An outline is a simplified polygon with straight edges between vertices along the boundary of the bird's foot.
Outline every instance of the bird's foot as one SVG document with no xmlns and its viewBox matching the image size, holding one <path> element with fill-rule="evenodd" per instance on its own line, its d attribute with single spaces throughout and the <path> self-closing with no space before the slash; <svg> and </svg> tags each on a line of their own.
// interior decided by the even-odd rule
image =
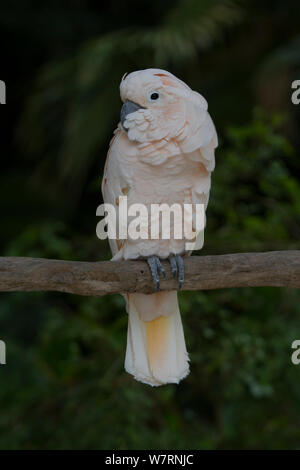
<svg viewBox="0 0 300 470">
<path fill-rule="evenodd" d="M 181 289 L 182 288 L 184 280 L 184 263 L 182 257 L 179 255 L 173 255 L 169 257 L 169 260 L 171 267 L 172 274 L 175 279 L 178 275 L 179 289 Z"/>
<path fill-rule="evenodd" d="M 155 292 L 159 291 L 160 287 L 160 276 L 161 276 L 166 279 L 166 274 L 165 269 L 164 269 L 158 256 L 154 255 L 147 258 L 147 262 L 149 266 L 152 276 L 153 281 L 155 285 Z"/>
</svg>

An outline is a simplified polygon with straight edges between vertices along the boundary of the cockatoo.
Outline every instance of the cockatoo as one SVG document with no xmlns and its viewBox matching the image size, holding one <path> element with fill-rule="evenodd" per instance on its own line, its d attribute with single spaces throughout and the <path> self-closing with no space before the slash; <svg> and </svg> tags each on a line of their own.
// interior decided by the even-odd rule
<svg viewBox="0 0 300 470">
<path fill-rule="evenodd" d="M 215 149 L 218 143 L 215 127 L 209 114 L 207 102 L 199 93 L 194 91 L 182 81 L 169 72 L 159 69 L 147 69 L 133 72 L 122 79 L 120 86 L 120 93 L 123 104 L 119 124 L 110 145 L 105 166 L 102 184 L 103 202 L 113 204 L 118 212 L 120 196 L 127 196 L 128 204 L 141 203 L 148 207 L 152 204 L 203 204 L 206 210 L 209 197 L 211 174 L 215 165 Z M 150 268 L 156 289 L 153 294 L 130 293 L 125 294 L 128 317 L 128 326 L 125 370 L 137 380 L 153 386 L 179 382 L 189 374 L 189 361 L 177 298 L 177 291 L 160 291 L 160 277 L 164 277 L 165 272 L 160 259 L 169 259 L 173 275 L 178 276 L 180 289 L 184 280 L 184 266 L 182 256 L 187 254 L 185 238 L 176 239 L 172 236 L 168 239 L 111 239 L 110 244 L 113 256 L 112 260 L 146 259 Z"/>
</svg>

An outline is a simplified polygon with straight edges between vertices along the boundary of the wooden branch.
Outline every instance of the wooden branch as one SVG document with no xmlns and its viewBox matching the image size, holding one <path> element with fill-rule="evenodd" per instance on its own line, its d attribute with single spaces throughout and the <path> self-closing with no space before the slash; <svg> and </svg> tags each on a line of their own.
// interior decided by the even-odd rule
<svg viewBox="0 0 300 470">
<path fill-rule="evenodd" d="M 141 260 L 116 262 L 107 261 L 101 262 L 84 262 L 15 257 L 0 257 L 0 291 L 57 291 L 83 295 L 101 296 L 107 294 L 130 292 L 153 293 L 153 285 L 149 270 L 146 262 Z M 243 253 L 212 256 L 194 256 L 185 258 L 185 282 L 182 290 L 196 290 L 240 287 L 271 286 L 300 288 L 300 251 L 276 251 L 263 253 Z M 176 290 L 178 286 L 177 281 L 172 278 L 168 261 L 163 261 L 167 276 L 166 280 L 161 281 L 161 290 Z"/>
</svg>

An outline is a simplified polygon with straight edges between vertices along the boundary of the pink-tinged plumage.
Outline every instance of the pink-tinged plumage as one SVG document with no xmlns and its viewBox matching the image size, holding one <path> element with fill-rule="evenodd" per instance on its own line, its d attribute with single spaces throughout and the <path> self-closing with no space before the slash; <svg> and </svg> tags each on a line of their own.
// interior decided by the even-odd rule
<svg viewBox="0 0 300 470">
<path fill-rule="evenodd" d="M 183 82 L 168 72 L 160 69 L 148 69 L 131 73 L 121 81 L 120 92 L 122 101 L 129 100 L 144 107 L 126 116 L 125 126 L 127 133 L 120 123 L 109 148 L 102 185 L 104 201 L 113 204 L 118 212 L 118 198 L 126 193 L 129 205 L 135 203 L 142 203 L 150 208 L 150 204 L 199 203 L 207 206 L 210 188 L 210 175 L 215 165 L 214 153 L 218 143 L 215 127 L 207 110 L 207 102 L 200 94 L 192 90 Z M 125 367 L 137 380 L 153 385 L 161 385 L 167 383 L 177 383 L 189 373 L 188 360 L 176 292 L 159 292 L 151 295 L 135 294 L 126 295 L 129 318 L 128 336 Z M 133 259 L 155 255 L 165 258 L 173 254 L 185 254 L 186 239 L 171 239 L 169 240 L 109 240 L 114 260 Z M 149 101 L 149 93 L 159 92 L 160 98 L 158 102 L 153 103 Z"/>
</svg>

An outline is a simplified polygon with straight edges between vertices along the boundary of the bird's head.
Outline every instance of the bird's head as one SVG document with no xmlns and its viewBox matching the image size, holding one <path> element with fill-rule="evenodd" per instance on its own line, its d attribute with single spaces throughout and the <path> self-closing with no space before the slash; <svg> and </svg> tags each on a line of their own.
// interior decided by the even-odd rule
<svg viewBox="0 0 300 470">
<path fill-rule="evenodd" d="M 123 104 L 121 111 L 121 121 L 123 128 L 127 133 L 130 140 L 142 143 L 174 138 L 180 134 L 182 130 L 191 120 L 191 114 L 197 106 L 197 120 L 204 119 L 207 108 L 207 101 L 199 94 L 190 89 L 186 84 L 167 71 L 156 69 L 147 69 L 131 73 L 122 79 L 120 86 L 120 93 Z"/>
</svg>

